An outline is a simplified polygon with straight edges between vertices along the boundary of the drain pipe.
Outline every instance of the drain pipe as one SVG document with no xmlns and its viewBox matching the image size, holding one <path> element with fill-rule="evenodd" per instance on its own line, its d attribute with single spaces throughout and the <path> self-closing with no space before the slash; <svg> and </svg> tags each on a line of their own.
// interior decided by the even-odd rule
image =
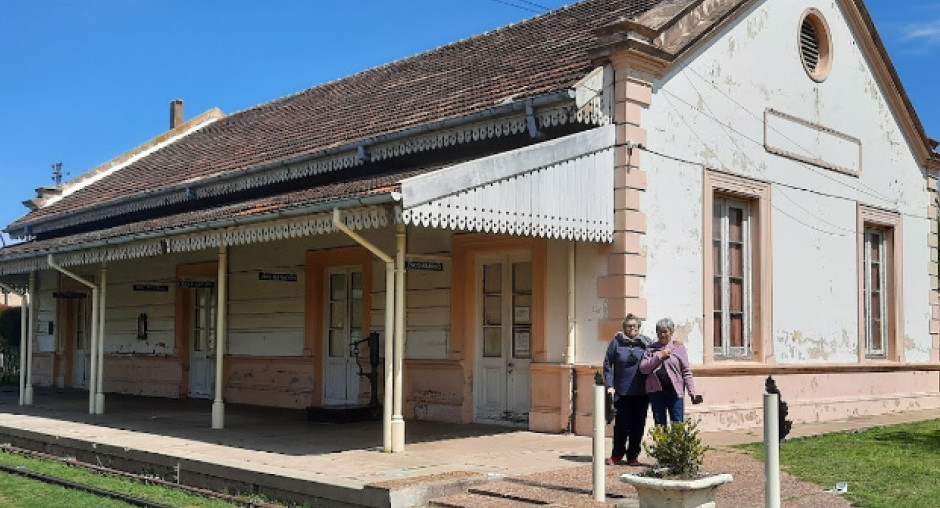
<svg viewBox="0 0 940 508">
<path fill-rule="evenodd" d="M 27 321 L 28 317 L 27 310 L 28 303 L 27 296 L 25 291 L 18 291 L 6 284 L 0 283 L 0 288 L 10 293 L 14 293 L 20 295 L 21 299 L 21 336 L 19 354 L 19 383 L 18 387 L 19 399 L 19 405 L 23 407 L 25 400 L 24 388 L 25 376 L 25 371 L 27 332 Z"/>
<path fill-rule="evenodd" d="M 30 272 L 28 283 L 28 292 L 27 297 L 29 304 L 29 312 L 27 318 L 27 335 L 25 343 L 26 347 L 26 361 L 24 391 L 24 405 L 33 405 L 32 373 L 33 359 L 33 351 L 36 340 L 36 334 L 37 326 L 35 320 L 38 313 L 38 300 L 36 296 L 36 272 Z"/>
<path fill-rule="evenodd" d="M 99 313 L 97 361 L 96 388 L 96 401 L 95 414 L 104 414 L 105 398 L 103 390 L 103 370 L 105 326 L 106 321 L 105 316 L 106 310 L 107 266 L 106 262 L 102 262 L 100 284 L 100 298 Z"/>
<path fill-rule="evenodd" d="M 576 245 L 573 241 L 568 244 L 568 289 L 567 294 L 568 300 L 567 304 L 568 326 L 567 345 L 565 358 L 568 369 L 569 393 L 569 411 L 567 425 L 567 433 L 574 433 L 575 403 L 576 391 L 575 376 L 576 342 L 576 260 Z"/>
<path fill-rule="evenodd" d="M 367 249 L 384 262 L 386 269 L 386 292 L 385 315 L 384 378 L 383 423 L 383 451 L 387 453 L 392 452 L 392 432 L 391 428 L 393 399 L 393 354 L 395 294 L 395 267 L 394 260 L 374 245 L 352 230 L 341 221 L 339 208 L 333 208 L 333 226 Z"/>
<path fill-rule="evenodd" d="M 47 262 L 50 267 L 74 280 L 92 289 L 92 307 L 91 330 L 91 363 L 89 375 L 89 414 L 96 414 L 97 358 L 98 360 L 98 341 L 99 291 L 96 285 L 67 270 L 55 263 L 52 253 L 47 256 Z M 34 284 L 30 283 L 31 289 Z M 32 355 L 30 355 L 30 362 L 32 359 Z"/>
</svg>

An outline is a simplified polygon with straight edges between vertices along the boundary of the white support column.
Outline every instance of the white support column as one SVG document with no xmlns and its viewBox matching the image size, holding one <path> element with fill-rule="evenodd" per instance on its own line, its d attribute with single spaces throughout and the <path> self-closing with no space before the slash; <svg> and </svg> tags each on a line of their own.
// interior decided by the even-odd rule
<svg viewBox="0 0 940 508">
<path fill-rule="evenodd" d="M 106 263 L 102 263 L 101 269 L 100 292 L 99 320 L 97 341 L 98 339 L 97 373 L 95 414 L 103 414 L 105 410 L 105 398 L 103 390 L 104 370 L 103 362 L 104 356 L 104 343 L 106 318 L 107 288 L 107 267 Z"/>
<path fill-rule="evenodd" d="M 38 306 L 36 295 L 36 276 L 35 272 L 30 272 L 28 286 L 28 298 L 30 307 L 28 318 L 28 332 L 26 354 L 27 358 L 25 378 L 24 399 L 24 405 L 33 405 L 33 400 L 32 376 L 33 356 L 33 350 L 35 346 L 36 336 L 36 330 L 35 319 L 37 314 Z"/>
<path fill-rule="evenodd" d="M 92 286 L 92 305 L 91 328 L 90 339 L 91 337 L 91 359 L 88 383 L 87 383 L 89 394 L 89 414 L 96 414 L 96 392 L 97 388 L 98 372 L 97 368 L 98 364 L 98 339 L 99 301 L 99 291 L 97 287 Z"/>
<path fill-rule="evenodd" d="M 392 419 L 392 452 L 399 452 L 404 451 L 405 441 L 405 423 L 402 416 L 403 384 L 404 328 L 405 306 L 405 270 L 404 266 L 406 245 L 405 226 L 400 223 L 397 227 L 396 240 L 396 274 L 395 297 L 394 372 L 394 403 Z"/>
<path fill-rule="evenodd" d="M 395 303 L 395 268 L 393 263 L 386 263 L 386 292 L 384 362 L 384 387 L 383 410 L 383 451 L 387 453 L 392 452 L 392 412 L 394 401 L 394 380 L 393 375 L 394 345 L 395 335 L 394 331 Z"/>
<path fill-rule="evenodd" d="M 219 246 L 218 263 L 217 288 L 216 332 L 215 334 L 216 346 L 215 398 L 212 407 L 212 429 L 224 429 L 224 402 L 222 397 L 223 389 L 224 348 L 226 343 L 227 303 L 227 246 L 223 244 Z"/>
</svg>

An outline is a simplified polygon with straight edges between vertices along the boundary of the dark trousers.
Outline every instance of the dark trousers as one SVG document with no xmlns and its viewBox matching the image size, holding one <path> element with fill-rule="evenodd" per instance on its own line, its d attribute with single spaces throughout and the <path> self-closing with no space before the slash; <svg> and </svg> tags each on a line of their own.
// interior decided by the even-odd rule
<svg viewBox="0 0 940 508">
<path fill-rule="evenodd" d="M 655 424 L 665 426 L 667 423 L 667 413 L 668 411 L 669 421 L 676 422 L 684 421 L 684 402 L 682 398 L 677 396 L 673 390 L 665 390 L 664 391 L 650 392 L 648 396 L 652 409 Z"/>
<path fill-rule="evenodd" d="M 617 397 L 614 403 L 617 410 L 614 424 L 612 458 L 622 458 L 626 455 L 627 460 L 635 459 L 639 456 L 648 412 L 649 403 L 646 395 L 626 395 Z"/>
</svg>

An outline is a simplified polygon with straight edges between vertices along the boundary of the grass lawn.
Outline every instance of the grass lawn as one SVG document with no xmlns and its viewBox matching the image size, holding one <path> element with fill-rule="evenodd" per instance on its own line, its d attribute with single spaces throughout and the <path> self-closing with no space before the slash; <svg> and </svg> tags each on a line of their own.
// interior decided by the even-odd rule
<svg viewBox="0 0 940 508">
<path fill-rule="evenodd" d="M 848 493 L 844 496 L 864 508 L 936 508 L 940 503 L 940 419 L 922 422 L 788 440 L 782 444 L 780 452 L 781 469 L 799 478 L 831 488 L 839 481 L 848 482 Z M 763 444 L 742 445 L 763 461 Z"/>
<path fill-rule="evenodd" d="M 222 501 L 189 494 L 175 489 L 145 484 L 124 478 L 104 475 L 54 461 L 29 458 L 0 451 L 0 464 L 25 467 L 31 471 L 45 474 L 173 506 L 184 507 L 228 508 L 236 505 Z M 48 484 L 29 478 L 0 471 L 0 506 L 15 508 L 80 507 L 99 508 L 123 507 L 132 506 L 120 501 L 102 498 L 92 494 Z"/>
</svg>

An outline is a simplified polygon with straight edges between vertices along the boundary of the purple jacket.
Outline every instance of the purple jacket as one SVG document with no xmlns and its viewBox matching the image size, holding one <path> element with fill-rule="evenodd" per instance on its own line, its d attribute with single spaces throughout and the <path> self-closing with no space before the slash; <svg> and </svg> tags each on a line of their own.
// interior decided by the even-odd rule
<svg viewBox="0 0 940 508">
<path fill-rule="evenodd" d="M 650 375 L 663 364 L 676 391 L 676 395 L 680 398 L 684 397 L 684 392 L 695 394 L 694 382 L 685 346 L 671 341 L 667 346 L 673 350 L 670 357 L 664 361 L 659 358 L 658 353 L 664 347 L 657 341 L 649 345 L 645 354 L 640 363 L 640 370 L 643 374 L 647 374 L 646 381 L 646 389 L 647 393 L 663 390 L 657 375 Z"/>
</svg>

